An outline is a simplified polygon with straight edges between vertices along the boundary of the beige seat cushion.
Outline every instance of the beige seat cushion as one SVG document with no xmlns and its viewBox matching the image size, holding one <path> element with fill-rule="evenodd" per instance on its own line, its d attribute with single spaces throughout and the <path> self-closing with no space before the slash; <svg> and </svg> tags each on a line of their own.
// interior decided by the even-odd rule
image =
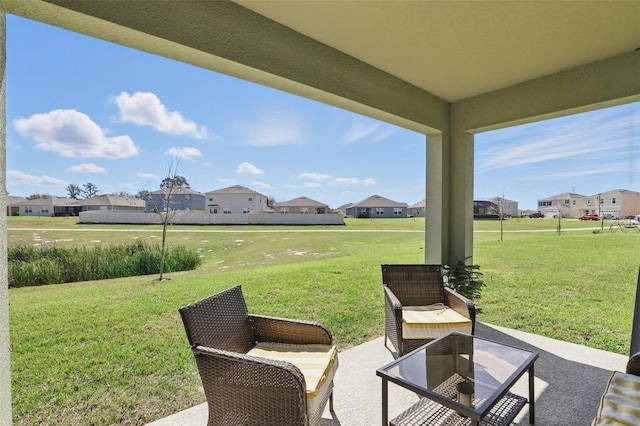
<svg viewBox="0 0 640 426">
<path fill-rule="evenodd" d="M 600 403 L 596 419 L 591 424 L 595 426 L 614 425 L 635 426 L 640 425 L 640 377 L 618 371 L 615 371 L 612 375 Z"/>
<path fill-rule="evenodd" d="M 426 306 L 404 306 L 402 309 L 402 335 L 403 339 L 433 339 L 444 336 L 454 331 L 466 334 L 471 334 L 472 328 L 472 323 L 470 319 L 465 317 L 442 303 Z"/>
<path fill-rule="evenodd" d="M 335 346 L 323 345 L 293 345 L 261 342 L 249 351 L 248 355 L 258 356 L 275 360 L 290 362 L 301 370 L 305 380 L 307 397 L 307 413 L 311 414 L 315 412 L 325 399 L 337 369 L 338 363 L 337 351 Z"/>
</svg>

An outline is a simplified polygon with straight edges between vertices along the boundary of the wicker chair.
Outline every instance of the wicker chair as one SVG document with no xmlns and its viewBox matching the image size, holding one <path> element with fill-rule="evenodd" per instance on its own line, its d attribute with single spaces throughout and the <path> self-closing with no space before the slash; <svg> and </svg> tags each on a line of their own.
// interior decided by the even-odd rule
<svg viewBox="0 0 640 426">
<path fill-rule="evenodd" d="M 337 353 L 334 346 L 331 332 L 320 323 L 262 316 L 248 314 L 247 308 L 240 286 L 236 286 L 179 309 L 189 342 L 192 347 L 208 404 L 208 425 L 271 425 L 275 426 L 296 425 L 318 425 L 328 399 L 333 413 L 333 378 L 337 365 Z M 325 374 L 317 374 L 304 366 L 298 367 L 292 363 L 309 356 L 322 359 L 317 367 Z M 290 360 L 292 351 L 296 359 Z"/>
<path fill-rule="evenodd" d="M 474 333 L 476 312 L 473 302 L 449 288 L 444 286 L 441 265 L 412 264 L 408 265 L 396 265 L 382 264 L 382 278 L 385 297 L 385 347 L 387 347 L 387 339 L 391 340 L 398 356 L 402 356 L 426 343 L 451 331 L 458 331 Z"/>
</svg>

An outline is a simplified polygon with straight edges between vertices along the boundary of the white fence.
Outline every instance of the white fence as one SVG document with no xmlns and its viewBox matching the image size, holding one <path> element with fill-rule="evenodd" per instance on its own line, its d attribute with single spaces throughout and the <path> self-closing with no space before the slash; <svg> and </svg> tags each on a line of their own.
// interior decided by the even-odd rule
<svg viewBox="0 0 640 426">
<path fill-rule="evenodd" d="M 200 212 L 180 211 L 176 213 L 170 222 L 173 224 L 208 225 L 344 225 L 344 219 L 342 214 L 289 214 L 267 213 L 235 214 L 211 214 Z M 79 223 L 138 224 L 161 224 L 162 220 L 157 213 L 144 213 L 101 211 L 88 211 L 79 213 Z"/>
</svg>

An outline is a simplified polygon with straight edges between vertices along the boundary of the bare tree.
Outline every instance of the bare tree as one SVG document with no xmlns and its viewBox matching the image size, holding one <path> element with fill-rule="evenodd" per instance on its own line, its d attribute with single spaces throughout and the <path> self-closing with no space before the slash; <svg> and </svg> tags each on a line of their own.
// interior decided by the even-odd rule
<svg viewBox="0 0 640 426">
<path fill-rule="evenodd" d="M 503 233 L 504 235 L 503 225 L 505 217 L 505 213 L 506 207 L 507 202 L 505 196 L 505 191 L 506 190 L 502 189 L 500 195 L 492 200 L 492 213 L 498 215 L 500 223 L 500 241 L 503 241 Z"/>
<path fill-rule="evenodd" d="M 146 203 L 149 208 L 160 217 L 162 228 L 160 271 L 158 281 L 168 280 L 164 276 L 167 229 L 174 221 L 174 219 L 184 201 L 179 195 L 184 188 L 188 188 L 188 183 L 185 178 L 179 175 L 179 164 L 173 160 L 169 164 L 159 190 L 155 191 L 140 191 L 139 194 L 145 197 Z"/>
</svg>

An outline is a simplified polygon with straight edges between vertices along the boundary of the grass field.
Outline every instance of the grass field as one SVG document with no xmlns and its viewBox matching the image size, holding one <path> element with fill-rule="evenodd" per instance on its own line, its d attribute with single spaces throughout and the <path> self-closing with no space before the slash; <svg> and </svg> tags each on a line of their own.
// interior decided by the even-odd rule
<svg viewBox="0 0 640 426">
<path fill-rule="evenodd" d="M 168 243 L 197 249 L 204 261 L 197 271 L 170 274 L 171 281 L 153 282 L 153 276 L 15 289 L 9 290 L 14 420 L 16 425 L 68 425 L 143 424 L 204 401 L 198 376 L 177 309 L 183 305 L 233 285 L 241 283 L 251 312 L 321 321 L 331 329 L 341 351 L 383 334 L 384 321 L 380 263 L 421 263 L 424 259 L 424 219 L 347 220 L 346 226 L 330 227 L 179 226 L 171 229 Z M 487 285 L 478 303 L 482 308 L 479 320 L 624 354 L 628 351 L 637 273 L 640 262 L 640 232 L 617 233 L 601 232 L 597 223 L 562 220 L 562 235 L 557 236 L 555 219 L 527 219 L 504 221 L 504 241 L 499 241 L 499 221 L 475 222 L 474 263 L 480 265 Z M 12 217 L 8 219 L 8 243 L 80 245 L 120 242 L 135 238 L 158 239 L 160 226 L 80 225 L 72 218 L 38 218 Z"/>
</svg>

